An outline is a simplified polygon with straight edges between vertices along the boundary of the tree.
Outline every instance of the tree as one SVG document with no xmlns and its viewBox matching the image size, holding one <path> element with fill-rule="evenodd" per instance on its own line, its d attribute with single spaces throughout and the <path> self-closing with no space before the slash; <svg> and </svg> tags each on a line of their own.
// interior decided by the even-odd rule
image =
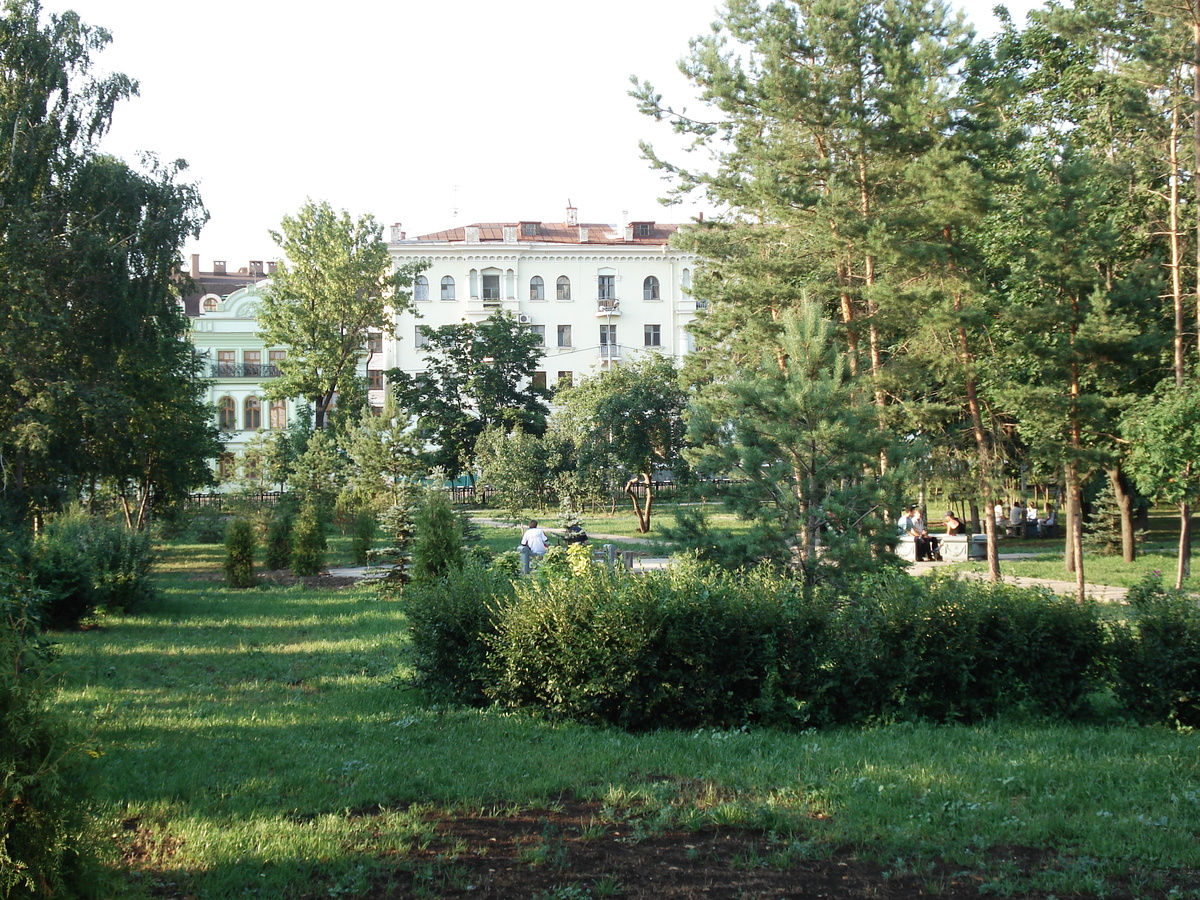
<svg viewBox="0 0 1200 900">
<path fill-rule="evenodd" d="M 590 378 L 560 392 L 555 399 L 561 408 L 555 420 L 562 430 L 573 437 L 580 459 L 591 459 L 593 471 L 615 470 L 625 481 L 624 488 L 638 517 L 640 533 L 649 533 L 653 498 L 653 476 L 656 468 L 679 468 L 683 463 L 682 454 L 685 430 L 682 415 L 687 402 L 674 361 L 659 355 L 650 355 Z"/>
<path fill-rule="evenodd" d="M 353 221 L 347 211 L 336 213 L 326 201 L 318 204 L 308 200 L 296 216 L 285 216 L 279 230 L 270 233 L 285 255 L 265 293 L 258 317 L 261 338 L 270 345 L 286 346 L 289 354 L 279 362 L 280 376 L 266 384 L 269 398 L 279 400 L 301 396 L 313 403 L 316 429 L 324 429 L 328 412 L 340 392 L 348 391 L 371 331 L 392 335 L 395 314 L 409 307 L 411 282 L 424 266 L 411 263 L 392 272 L 386 243 L 382 240 L 382 228 L 370 214 Z"/>
<path fill-rule="evenodd" d="M 36 0 L 7 0 L 0 24 L 0 130 L 5 134 L 0 199 L 0 351 L 0 449 L 6 505 L 24 516 L 34 507 L 53 508 L 69 497 L 105 485 L 114 486 L 131 524 L 144 525 L 150 504 L 175 498 L 208 478 L 203 461 L 217 452 L 216 434 L 201 400 L 196 367 L 185 342 L 186 320 L 177 306 L 179 249 L 186 238 L 197 233 L 206 216 L 193 186 L 176 181 L 185 164 L 162 165 L 148 156 L 142 172 L 95 152 L 95 143 L 107 129 L 115 103 L 136 93 L 136 84 L 122 75 L 91 76 L 91 56 L 109 43 L 108 32 L 82 24 L 74 13 L 44 16 Z"/>
<path fill-rule="evenodd" d="M 1123 419 L 1123 433 L 1130 446 L 1128 466 L 1139 489 L 1146 494 L 1177 505 L 1180 519 L 1176 589 L 1181 588 L 1190 571 L 1192 510 L 1200 495 L 1200 382 L 1195 374 L 1180 387 L 1171 377 L 1159 384 L 1152 395 L 1143 398 L 1128 410 Z"/>
<path fill-rule="evenodd" d="M 345 449 L 354 466 L 350 481 L 353 488 L 368 497 L 375 498 L 385 495 L 389 497 L 387 506 L 397 502 L 401 485 L 408 479 L 423 473 L 420 458 L 421 446 L 410 424 L 400 411 L 395 399 L 393 388 L 389 385 L 385 393 L 381 415 L 375 415 L 369 407 L 363 407 L 357 426 L 347 431 Z"/>
<path fill-rule="evenodd" d="M 464 323 L 432 328 L 420 326 L 426 340 L 426 369 L 413 375 L 394 368 L 388 372 L 389 382 L 394 386 L 400 409 L 415 419 L 418 435 L 431 447 L 429 466 L 443 469 L 451 479 L 466 473 L 473 477 L 476 441 L 490 424 L 508 431 L 518 428 L 536 436 L 545 433 L 548 391 L 532 382 L 542 353 L 539 337 L 519 325 L 511 314 L 496 314 L 479 323 Z"/>
<path fill-rule="evenodd" d="M 735 474 L 742 484 L 731 500 L 739 513 L 762 524 L 791 547 L 793 560 L 808 583 L 815 583 L 840 568 L 840 577 L 885 564 L 888 537 L 895 530 L 884 523 L 889 505 L 897 501 L 890 476 L 866 476 L 881 453 L 889 450 L 890 436 L 881 428 L 870 398 L 869 383 L 862 377 L 850 377 L 844 355 L 835 347 L 832 324 L 823 318 L 818 304 L 809 302 L 798 311 L 783 313 L 778 344 L 761 349 L 757 365 L 747 365 L 740 374 L 702 387 L 693 403 L 689 421 L 690 457 L 697 471 L 704 474 Z"/>
</svg>

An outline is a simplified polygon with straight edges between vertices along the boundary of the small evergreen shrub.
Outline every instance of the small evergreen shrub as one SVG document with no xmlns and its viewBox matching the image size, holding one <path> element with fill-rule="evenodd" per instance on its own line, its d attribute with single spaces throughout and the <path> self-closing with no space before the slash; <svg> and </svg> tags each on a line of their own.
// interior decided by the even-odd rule
<svg viewBox="0 0 1200 900">
<path fill-rule="evenodd" d="M 1128 592 L 1127 599 L 1133 612 L 1133 621 L 1118 629 L 1114 635 L 1113 654 L 1116 695 L 1125 707 L 1139 720 L 1146 723 L 1167 723 L 1190 727 L 1200 726 L 1200 608 L 1195 599 L 1180 591 L 1164 588 L 1159 575 L 1150 575 Z"/>
<path fill-rule="evenodd" d="M 265 551 L 264 566 L 269 571 L 287 568 L 290 564 L 292 553 L 292 534 L 295 516 L 292 507 L 281 504 L 273 512 L 268 522 Z"/>
<path fill-rule="evenodd" d="M 454 569 L 461 568 L 465 558 L 462 533 L 459 520 L 444 491 L 428 491 L 417 509 L 414 518 L 414 537 L 412 543 L 411 577 L 414 581 L 439 577 Z"/>
<path fill-rule="evenodd" d="M 373 544 L 377 525 L 375 515 L 367 510 L 360 510 L 354 521 L 351 548 L 353 560 L 356 565 L 366 565 L 368 561 L 368 553 Z"/>
<path fill-rule="evenodd" d="M 187 536 L 196 543 L 203 544 L 218 544 L 223 541 L 228 517 L 221 510 L 214 506 L 206 505 L 196 510 L 186 530 Z"/>
<path fill-rule="evenodd" d="M 319 573 L 324 564 L 327 545 L 323 524 L 316 508 L 311 504 L 306 504 L 302 509 L 295 523 L 293 531 L 293 549 L 291 563 L 291 568 L 294 574 L 300 576 L 311 576 Z"/>
<path fill-rule="evenodd" d="M 80 797 L 84 794 L 71 777 L 75 759 L 66 725 L 54 717 L 47 698 L 51 689 L 45 672 L 53 656 L 51 647 L 39 633 L 38 613 L 43 601 L 28 579 L 9 571 L 0 571 L 0 898 L 78 896 L 94 873 L 84 873 L 85 856 Z"/>
<path fill-rule="evenodd" d="M 450 569 L 443 577 L 418 580 L 409 585 L 404 595 L 405 609 L 410 631 L 414 665 L 418 673 L 417 683 L 434 698 L 475 705 L 485 702 L 485 689 L 490 680 L 489 644 L 495 632 L 495 622 L 500 611 L 510 603 L 513 595 L 512 580 L 503 572 L 470 562 L 463 566 Z"/>
<path fill-rule="evenodd" d="M 248 519 L 237 517 L 230 522 L 227 529 L 225 541 L 225 556 L 224 571 L 227 584 L 235 588 L 247 588 L 255 586 L 256 582 L 254 574 L 254 555 L 257 542 L 253 525 Z"/>
</svg>

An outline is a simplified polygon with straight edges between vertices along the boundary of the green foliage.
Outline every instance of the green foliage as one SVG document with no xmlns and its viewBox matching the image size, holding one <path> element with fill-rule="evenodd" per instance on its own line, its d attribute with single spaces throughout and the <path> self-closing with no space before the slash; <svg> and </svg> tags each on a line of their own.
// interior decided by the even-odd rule
<svg viewBox="0 0 1200 900">
<path fill-rule="evenodd" d="M 675 512 L 675 525 L 661 528 L 662 537 L 683 552 L 694 554 L 699 560 L 724 570 L 733 571 L 765 565 L 781 568 L 791 556 L 783 536 L 776 530 L 756 523 L 747 531 L 732 532 L 715 530 L 709 521 L 708 515 L 702 507 L 682 507 Z"/>
<path fill-rule="evenodd" d="M 324 525 L 316 507 L 310 502 L 305 502 L 293 527 L 291 567 L 294 574 L 305 577 L 318 574 L 324 564 L 327 545 Z"/>
<path fill-rule="evenodd" d="M 763 576 L 738 577 L 686 563 L 661 573 L 637 577 L 599 565 L 561 574 L 543 566 L 538 578 L 517 584 L 518 601 L 504 609 L 497 627 L 494 694 L 501 703 L 542 708 L 553 715 L 636 729 L 663 727 L 735 726 L 753 722 L 807 722 L 806 710 L 792 699 L 813 693 L 830 611 L 807 595 L 798 582 Z"/>
<path fill-rule="evenodd" d="M 437 578 L 463 566 L 464 558 L 464 545 L 461 527 L 458 517 L 445 492 L 436 490 L 426 492 L 416 512 L 414 523 L 415 535 L 412 544 L 412 559 L 411 574 L 414 581 Z"/>
<path fill-rule="evenodd" d="M 44 595 L 43 623 L 48 627 L 67 628 L 98 611 L 127 611 L 145 603 L 156 596 L 150 578 L 153 554 L 148 535 L 91 515 L 76 504 L 52 518 L 32 542 L 31 569 L 34 582 Z"/>
<path fill-rule="evenodd" d="M 257 541 L 253 526 L 247 518 L 237 517 L 229 522 L 225 539 L 225 557 L 224 568 L 226 583 L 235 588 L 245 588 L 254 587 L 256 583 L 254 572 L 254 557 Z"/>
<path fill-rule="evenodd" d="M 264 566 L 269 572 L 289 567 L 292 555 L 292 535 L 296 512 L 290 503 L 280 502 L 272 511 L 267 528 Z"/>
<path fill-rule="evenodd" d="M 1115 691 L 1125 706 L 1138 720 L 1148 723 L 1169 723 L 1192 727 L 1200 726 L 1200 609 L 1194 597 L 1182 591 L 1164 589 L 1160 576 L 1156 574 L 1146 577 L 1138 587 L 1130 589 L 1127 599 L 1135 614 L 1133 620 L 1118 629 L 1114 641 Z"/>
<path fill-rule="evenodd" d="M 413 664 L 418 673 L 417 682 L 431 697 L 475 705 L 485 702 L 484 689 L 490 681 L 489 647 L 500 611 L 510 603 L 513 595 L 512 573 L 469 562 L 463 566 L 450 569 L 441 577 L 414 580 L 404 593 L 404 606 L 412 642 Z"/>
<path fill-rule="evenodd" d="M 355 565 L 365 565 L 368 561 L 368 552 L 373 545 L 377 524 L 375 515 L 371 511 L 364 509 L 359 511 L 354 520 L 351 553 Z"/>
<path fill-rule="evenodd" d="M 280 263 L 258 313 L 260 336 L 267 345 L 289 347 L 287 357 L 279 362 L 280 376 L 269 383 L 267 392 L 273 400 L 302 396 L 314 404 L 316 430 L 322 431 L 335 394 L 347 395 L 370 332 L 392 333 L 394 319 L 387 311 L 401 312 L 409 306 L 411 281 L 423 266 L 404 266 L 393 272 L 381 226 L 370 214 L 353 221 L 348 212 L 336 213 L 328 203 L 308 200 L 295 216 L 285 216 L 273 238 L 282 250 L 285 261 Z M 361 407 L 350 404 L 351 415 Z"/>
<path fill-rule="evenodd" d="M 538 369 L 542 351 L 538 337 L 509 314 L 499 313 L 482 322 L 448 325 L 437 328 L 420 326 L 426 340 L 424 348 L 425 370 L 414 375 L 395 368 L 388 372 L 389 382 L 394 386 L 398 404 L 405 413 L 416 418 L 418 439 L 434 447 L 429 462 L 452 478 L 473 471 L 478 439 L 489 426 L 498 426 L 507 431 L 517 428 L 534 435 L 541 435 L 546 429 L 548 391 L 532 384 L 532 374 Z"/>
<path fill-rule="evenodd" d="M 77 748 L 71 746 L 66 722 L 54 716 L 48 701 L 51 687 L 46 670 L 53 657 L 52 647 L 39 634 L 38 610 L 45 604 L 28 579 L 7 570 L 0 570 L 0 898 L 71 897 L 84 886 L 78 882 L 85 853 L 82 835 L 81 795 L 69 776 Z"/>
</svg>

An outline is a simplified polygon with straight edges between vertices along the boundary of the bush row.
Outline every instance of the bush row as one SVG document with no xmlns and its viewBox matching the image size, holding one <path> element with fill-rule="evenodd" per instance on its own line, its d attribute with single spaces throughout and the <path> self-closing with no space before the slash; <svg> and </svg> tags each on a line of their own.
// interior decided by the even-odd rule
<svg viewBox="0 0 1200 900">
<path fill-rule="evenodd" d="M 906 720 L 970 722 L 1007 714 L 1062 718 L 1079 714 L 1099 692 L 1111 690 L 1136 719 L 1189 722 L 1200 694 L 1200 615 L 1193 601 L 1149 588 L 1138 597 L 1131 623 L 1105 623 L 1098 608 L 1044 591 L 965 580 L 881 576 L 861 582 L 852 596 L 830 594 L 766 574 L 732 574 L 689 563 L 637 577 L 598 566 L 575 572 L 547 569 L 519 582 L 472 565 L 412 589 L 406 597 L 417 670 L 425 687 L 449 700 L 540 708 L 551 715 L 635 729 L 763 724 L 805 727 Z"/>
</svg>

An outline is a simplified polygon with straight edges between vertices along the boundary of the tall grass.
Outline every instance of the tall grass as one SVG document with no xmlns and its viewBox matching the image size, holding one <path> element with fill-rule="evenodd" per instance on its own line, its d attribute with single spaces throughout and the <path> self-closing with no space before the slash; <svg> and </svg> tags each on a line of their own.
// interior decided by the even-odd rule
<svg viewBox="0 0 1200 900">
<path fill-rule="evenodd" d="M 741 823 L 811 840 L 829 849 L 850 844 L 882 860 L 944 855 L 1004 889 L 1090 890 L 1132 870 L 1149 883 L 1182 886 L 1200 865 L 1200 739 L 1195 733 L 1116 725 L 1100 728 L 998 722 L 978 727 L 900 726 L 793 733 L 769 731 L 668 731 L 640 734 L 539 721 L 519 713 L 426 707 L 409 688 L 403 603 L 379 601 L 368 589 L 323 592 L 296 588 L 225 589 L 216 579 L 222 550 L 206 546 L 171 548 L 159 579 L 163 600 L 148 610 L 109 619 L 103 628 L 59 635 L 67 677 L 55 701 L 60 709 L 94 724 L 99 757 L 92 762 L 91 808 L 99 829 L 113 847 L 111 865 L 128 868 L 127 897 L 167 893 L 201 898 L 359 896 L 373 873 L 404 865 L 405 853 L 427 837 L 427 810 L 500 810 L 545 802 L 567 791 L 605 801 L 616 816 L 637 814 L 662 824 Z M 1049 848 L 1057 863 L 1027 882 L 987 868 L 986 849 L 1011 845 Z"/>
</svg>

